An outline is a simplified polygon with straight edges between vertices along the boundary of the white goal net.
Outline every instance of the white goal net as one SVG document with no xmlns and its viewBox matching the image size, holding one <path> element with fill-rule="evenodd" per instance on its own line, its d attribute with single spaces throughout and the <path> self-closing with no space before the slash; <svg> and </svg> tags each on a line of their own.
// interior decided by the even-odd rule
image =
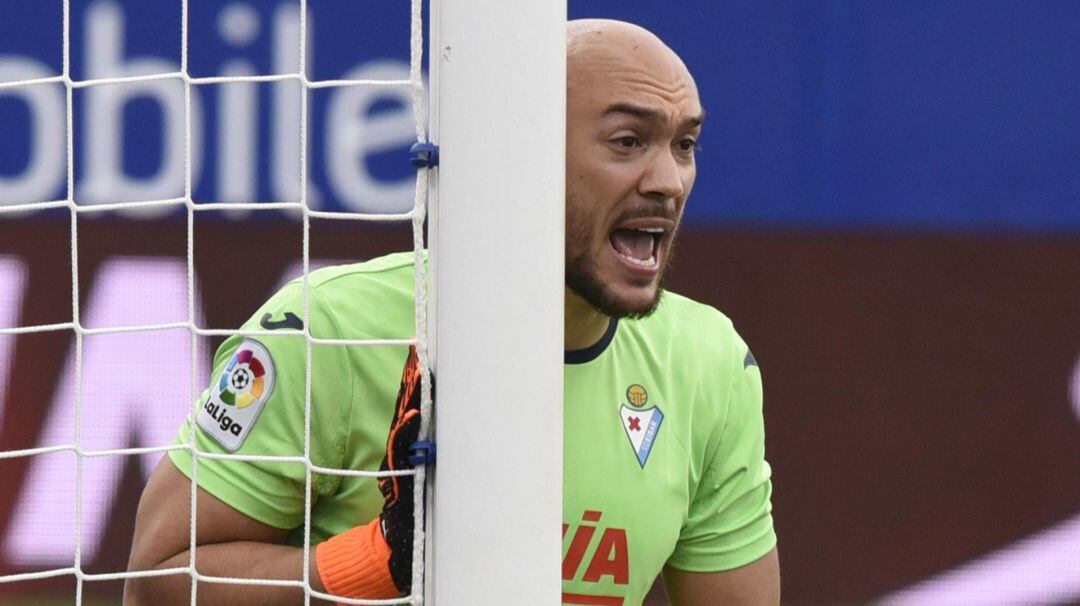
<svg viewBox="0 0 1080 606">
<path fill-rule="evenodd" d="M 42 212 L 66 210 L 69 224 L 70 321 L 39 324 L 17 322 L 23 274 L 14 255 L 2 258 L 3 284 L 15 293 L 4 300 L 0 338 L 6 363 L 23 336 L 50 333 L 73 336 L 73 345 L 56 401 L 67 410 L 49 416 L 37 447 L 0 450 L 0 460 L 25 460 L 28 482 L 17 498 L 5 543 L 5 573 L 0 576 L 0 586 L 59 577 L 75 578 L 74 603 L 82 605 L 85 583 L 152 575 L 190 574 L 194 604 L 198 582 L 299 586 L 310 596 L 333 598 L 313 591 L 307 575 L 310 544 L 312 474 L 377 476 L 378 470 L 326 469 L 313 465 L 311 455 L 311 349 L 313 345 L 352 346 L 417 345 L 422 367 L 427 369 L 427 320 L 425 263 L 416 262 L 416 336 L 412 339 L 317 339 L 306 329 L 307 370 L 304 453 L 300 456 L 211 455 L 199 451 L 194 444 L 171 446 L 167 428 L 149 430 L 155 445 L 116 448 L 127 436 L 121 432 L 105 437 L 93 419 L 102 399 L 124 392 L 122 369 L 100 361 L 118 351 L 134 363 L 141 355 L 160 360 L 187 352 L 189 376 L 161 376 L 157 388 L 167 396 L 154 399 L 166 405 L 195 402 L 207 381 L 206 338 L 234 335 L 259 336 L 260 332 L 210 328 L 203 323 L 197 299 L 195 217 L 200 212 L 290 210 L 299 214 L 302 231 L 301 269 L 305 288 L 303 323 L 308 327 L 307 276 L 312 268 L 310 230 L 312 220 L 411 222 L 413 252 L 418 262 L 423 258 L 427 169 L 417 169 L 411 207 L 401 212 L 364 212 L 318 209 L 309 196 L 310 97 L 316 90 L 354 88 L 409 88 L 415 142 L 427 142 L 423 72 L 424 31 L 422 0 L 409 2 L 409 57 L 407 78 L 309 78 L 308 1 L 294 2 L 295 22 L 278 27 L 294 34 L 295 72 L 193 77 L 190 68 L 189 18 L 193 9 L 186 0 L 178 3 L 179 65 L 158 59 L 114 63 L 115 71 L 86 69 L 81 78 L 73 70 L 75 29 L 83 26 L 89 55 L 107 53 L 110 42 L 123 44 L 124 6 L 114 2 L 93 2 L 81 12 L 83 23 L 74 21 L 72 2 L 62 4 L 61 69 L 55 75 L 9 60 L 0 85 L 0 96 L 23 101 L 40 118 L 59 117 L 64 146 L 61 166 L 54 166 L 58 150 L 36 149 L 39 164 L 58 172 L 63 181 L 63 199 L 35 200 L 34 176 L 8 181 L 0 207 L 6 230 L 32 230 Z M 88 572 L 87 564 L 102 548 L 101 520 L 94 517 L 95 532 L 86 532 L 87 510 L 108 507 L 118 476 L 86 471 L 122 457 L 144 457 L 150 462 L 171 449 L 189 449 L 195 479 L 201 457 L 303 463 L 306 469 L 304 580 L 217 578 L 199 573 L 194 548 L 187 567 L 138 572 Z M 202 162 L 197 129 L 200 88 L 293 82 L 297 139 L 284 143 L 297 149 L 295 200 L 196 202 L 194 169 Z M 123 126 L 110 130 L 117 136 L 97 142 L 94 149 L 76 145 L 78 118 L 124 120 L 122 104 L 142 98 L 157 101 L 166 116 L 178 108 L 183 119 L 162 124 L 162 165 L 179 149 L 182 172 L 182 195 L 146 198 L 161 190 L 152 179 L 93 180 L 93 165 L 77 184 L 77 164 L 97 164 L 103 158 L 124 156 Z M 162 218 L 156 221 L 186 222 L 186 271 L 178 275 L 176 262 L 123 259 L 111 261 L 95 277 L 96 287 L 112 293 L 101 301 L 81 290 L 80 227 L 111 212 Z M 183 305 L 185 318 L 169 321 L 168 314 L 119 314 L 108 302 L 148 295 L 131 286 L 132 274 L 162 276 L 175 289 L 155 289 L 156 298 Z M 235 2 L 222 11 L 221 26 L 224 37 L 243 38 L 259 23 L 253 7 Z M 414 595 L 379 603 L 420 602 L 424 564 L 423 498 L 417 500 L 418 531 L 415 539 Z M 430 379 L 424 370 L 422 436 L 430 418 Z M 148 352 L 145 341 L 124 339 L 125 335 L 170 333 Z M 191 538 L 195 543 L 197 482 L 191 483 Z M 87 97 L 82 115 L 75 110 L 77 91 L 95 91 Z M 93 46 L 94 37 L 118 28 L 122 31 L 102 45 Z M 71 536 L 46 536 L 49 522 L 69 530 Z M 56 116 L 54 87 L 63 87 L 62 115 Z M 73 470 L 49 455 L 73 453 Z M 187 331 L 188 347 L 177 350 L 176 330 Z M 417 491 L 424 491 L 424 467 L 415 469 Z M 101 106 L 119 98 L 118 111 L 110 112 Z M 56 139 L 44 133 L 35 139 L 47 143 Z M 67 558 L 57 553 L 67 545 L 71 551 Z M 228 139 L 218 153 L 227 153 Z M 66 560 L 70 565 L 47 567 Z"/>
</svg>

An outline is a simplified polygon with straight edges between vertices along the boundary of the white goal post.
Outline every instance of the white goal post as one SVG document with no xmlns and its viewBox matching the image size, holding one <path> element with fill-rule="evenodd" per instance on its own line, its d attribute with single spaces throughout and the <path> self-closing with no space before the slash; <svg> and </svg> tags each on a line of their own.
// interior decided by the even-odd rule
<svg viewBox="0 0 1080 606">
<path fill-rule="evenodd" d="M 440 167 L 432 173 L 429 219 L 429 244 L 434 281 L 430 302 L 432 365 L 437 377 L 435 431 L 439 457 L 429 482 L 428 535 L 430 539 L 424 601 L 442 605 L 558 605 L 561 601 L 561 573 L 565 119 L 565 0 L 432 0 L 430 28 L 431 134 L 440 151 Z"/>
</svg>

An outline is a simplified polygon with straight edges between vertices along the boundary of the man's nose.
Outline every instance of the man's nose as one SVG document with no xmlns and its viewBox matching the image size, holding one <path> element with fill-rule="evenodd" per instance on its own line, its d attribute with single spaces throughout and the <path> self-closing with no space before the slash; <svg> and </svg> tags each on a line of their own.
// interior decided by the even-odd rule
<svg viewBox="0 0 1080 606">
<path fill-rule="evenodd" d="M 685 189 L 678 162 L 671 149 L 655 149 L 650 156 L 639 186 L 639 193 L 647 197 L 663 199 L 677 198 L 683 195 Z"/>
</svg>

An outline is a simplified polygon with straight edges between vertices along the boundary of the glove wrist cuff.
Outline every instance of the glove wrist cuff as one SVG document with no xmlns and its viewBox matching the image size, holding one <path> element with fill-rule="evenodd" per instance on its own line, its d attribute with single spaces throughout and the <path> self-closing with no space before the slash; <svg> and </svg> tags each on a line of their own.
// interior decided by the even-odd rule
<svg viewBox="0 0 1080 606">
<path fill-rule="evenodd" d="M 349 598 L 391 598 L 401 596 L 401 591 L 394 585 L 389 566 L 391 551 L 382 533 L 380 519 L 376 518 L 369 524 L 355 527 L 343 533 L 334 536 L 316 547 L 316 561 L 318 574 L 328 592 L 334 595 Z"/>
</svg>

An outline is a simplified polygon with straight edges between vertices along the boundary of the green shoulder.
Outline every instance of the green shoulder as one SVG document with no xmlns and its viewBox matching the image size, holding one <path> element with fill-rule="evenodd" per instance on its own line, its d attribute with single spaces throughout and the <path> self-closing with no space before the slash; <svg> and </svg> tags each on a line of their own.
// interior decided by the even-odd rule
<svg viewBox="0 0 1080 606">
<path fill-rule="evenodd" d="M 313 335 L 319 338 L 410 338 L 414 332 L 414 295 L 415 287 L 414 254 L 409 252 L 391 254 L 363 262 L 326 267 L 310 272 L 307 281 L 308 314 Z M 303 328 L 304 280 L 302 275 L 289 282 L 263 305 L 249 322 L 252 328 L 271 330 L 277 328 Z"/>
<path fill-rule="evenodd" d="M 666 332 L 679 354 L 679 358 L 688 362 L 692 360 L 705 365 L 704 371 L 721 374 L 724 370 L 758 365 L 746 343 L 737 331 L 731 319 L 715 307 L 667 290 L 654 317 L 659 328 Z"/>
</svg>

